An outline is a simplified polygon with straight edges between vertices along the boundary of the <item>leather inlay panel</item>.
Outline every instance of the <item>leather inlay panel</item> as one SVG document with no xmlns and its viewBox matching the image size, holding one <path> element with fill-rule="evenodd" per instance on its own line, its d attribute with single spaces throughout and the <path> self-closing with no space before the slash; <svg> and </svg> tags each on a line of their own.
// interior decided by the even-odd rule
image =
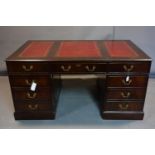
<svg viewBox="0 0 155 155">
<path fill-rule="evenodd" d="M 100 50 L 99 50 L 95 41 L 73 41 L 75 42 L 71 41 L 65 41 L 60 44 L 60 47 L 56 55 L 58 57 L 101 57 L 101 55 Z"/>
<path fill-rule="evenodd" d="M 134 49 L 130 47 L 127 43 L 128 42 L 122 41 L 114 41 L 116 42 L 110 41 L 105 41 L 104 44 L 108 52 L 111 57 L 121 57 L 134 58 L 138 57 L 138 55 Z"/>
<path fill-rule="evenodd" d="M 53 45 L 54 42 L 48 41 L 39 42 L 35 41 L 36 42 L 32 42 L 20 53 L 19 57 L 24 57 L 25 59 L 25 57 L 29 58 L 36 57 L 46 57 L 48 54 L 50 50 Z"/>
</svg>

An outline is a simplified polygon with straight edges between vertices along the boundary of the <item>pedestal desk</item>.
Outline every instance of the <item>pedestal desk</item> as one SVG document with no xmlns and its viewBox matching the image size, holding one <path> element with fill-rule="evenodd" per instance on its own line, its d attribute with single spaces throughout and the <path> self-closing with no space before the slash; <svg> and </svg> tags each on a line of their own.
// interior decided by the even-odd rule
<svg viewBox="0 0 155 155">
<path fill-rule="evenodd" d="M 128 40 L 88 40 L 78 40 L 74 41 L 68 40 L 63 41 L 45 40 L 32 40 L 27 42 L 14 53 L 6 59 L 8 73 L 11 89 L 15 110 L 14 115 L 16 120 L 23 119 L 55 119 L 57 103 L 61 87 L 61 80 L 60 75 L 69 74 L 94 74 L 99 75 L 97 82 L 98 93 L 100 97 L 99 102 L 100 111 L 102 118 L 107 119 L 143 119 L 144 114 L 143 110 L 147 87 L 147 86 L 151 63 L 151 59 L 139 48 L 132 42 Z"/>
</svg>

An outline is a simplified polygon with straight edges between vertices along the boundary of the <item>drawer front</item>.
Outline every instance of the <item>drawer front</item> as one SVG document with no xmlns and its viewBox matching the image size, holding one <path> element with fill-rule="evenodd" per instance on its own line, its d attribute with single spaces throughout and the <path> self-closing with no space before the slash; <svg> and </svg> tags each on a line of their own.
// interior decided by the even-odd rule
<svg viewBox="0 0 155 155">
<path fill-rule="evenodd" d="M 50 86 L 51 82 L 50 81 L 50 76 L 32 76 L 34 75 L 26 76 L 14 76 L 10 75 L 9 77 L 11 85 L 11 86 L 16 87 L 14 86 L 19 87 L 17 86 L 22 87 L 28 86 L 29 87 L 30 87 L 32 83 L 33 82 L 37 83 L 37 87 L 40 86 L 38 87 L 43 86 Z"/>
<path fill-rule="evenodd" d="M 131 62 L 127 63 L 126 62 L 124 63 L 110 63 L 108 66 L 108 72 L 141 72 L 148 73 L 150 69 L 150 62 L 132 63 L 134 62 L 129 63 Z"/>
<path fill-rule="evenodd" d="M 30 111 L 25 112 L 21 111 L 16 111 L 14 114 L 16 120 L 34 120 L 47 119 L 45 120 L 50 119 L 55 119 L 55 113 L 54 113 L 50 110 L 48 111 L 42 111 L 30 112 L 32 111 L 28 112 Z"/>
<path fill-rule="evenodd" d="M 142 120 L 144 116 L 144 112 L 142 111 L 131 111 L 133 112 L 129 111 L 124 112 L 120 111 L 119 112 L 117 111 L 105 111 L 103 112 L 102 113 L 102 118 L 106 119 L 110 119 L 113 120 L 111 119 L 116 120 Z"/>
<path fill-rule="evenodd" d="M 145 91 L 146 93 L 145 89 L 112 89 L 114 90 L 110 90 L 107 92 L 106 99 L 109 100 L 131 100 L 129 99 L 134 100 L 144 100 L 145 98 Z"/>
<path fill-rule="evenodd" d="M 46 103 L 38 103 L 40 104 L 36 103 L 17 103 L 19 104 L 15 104 L 15 110 L 18 111 L 27 111 L 31 112 L 29 111 L 34 112 L 41 111 L 52 110 L 52 104 Z"/>
<path fill-rule="evenodd" d="M 88 63 L 89 64 L 83 63 L 61 63 L 57 64 L 53 64 L 52 71 L 54 72 L 69 73 L 73 73 L 77 72 L 75 73 L 79 72 L 86 73 L 101 72 L 106 72 L 106 64 L 100 63 L 102 64 L 98 63 L 100 64 L 94 63 L 95 64 L 91 63 L 90 64 Z"/>
<path fill-rule="evenodd" d="M 39 72 L 48 72 L 49 70 L 49 64 L 44 62 L 7 62 L 7 66 L 8 72 L 20 72 L 24 73 Z"/>
<path fill-rule="evenodd" d="M 19 89 L 15 88 L 15 90 L 13 87 L 13 95 L 15 100 L 27 100 L 31 101 L 42 100 L 51 100 L 51 95 L 52 97 L 50 90 L 51 89 L 46 89 L 44 88 L 40 90 L 34 91 L 36 92 L 31 91 L 28 89 Z"/>
<path fill-rule="evenodd" d="M 142 111 L 143 109 L 143 103 L 141 102 L 107 102 L 103 104 L 103 107 L 104 111 Z"/>
<path fill-rule="evenodd" d="M 108 76 L 107 81 L 107 86 L 110 87 L 146 87 L 148 78 L 147 76 L 130 76 L 127 82 L 126 80 L 127 76 Z"/>
</svg>

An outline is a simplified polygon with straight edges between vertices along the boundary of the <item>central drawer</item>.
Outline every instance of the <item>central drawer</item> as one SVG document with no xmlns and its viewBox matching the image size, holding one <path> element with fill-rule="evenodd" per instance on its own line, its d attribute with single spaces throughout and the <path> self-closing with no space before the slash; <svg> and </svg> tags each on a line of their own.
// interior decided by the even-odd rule
<svg viewBox="0 0 155 155">
<path fill-rule="evenodd" d="M 78 62 L 80 63 L 64 63 L 52 64 L 52 66 L 53 66 L 51 70 L 53 71 L 51 72 L 66 73 L 87 73 L 102 72 L 106 72 L 106 64 L 104 63 L 82 63 Z"/>
</svg>

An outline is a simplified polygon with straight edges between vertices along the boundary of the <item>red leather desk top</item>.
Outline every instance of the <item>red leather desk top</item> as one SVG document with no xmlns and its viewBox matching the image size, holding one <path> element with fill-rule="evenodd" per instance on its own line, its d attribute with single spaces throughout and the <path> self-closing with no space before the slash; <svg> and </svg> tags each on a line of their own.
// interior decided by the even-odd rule
<svg viewBox="0 0 155 155">
<path fill-rule="evenodd" d="M 61 60 L 94 60 L 92 59 L 99 60 L 117 60 L 122 59 L 120 60 L 127 59 L 148 59 L 149 57 L 141 50 L 134 44 L 131 41 L 127 40 L 104 40 L 88 40 L 68 41 L 55 41 L 53 40 L 49 41 L 39 40 L 34 41 L 36 40 L 32 41 L 29 41 L 24 44 L 17 52 L 8 58 L 8 60 L 13 58 L 17 60 L 23 60 L 28 59 L 33 60 L 37 59 L 44 60 Z"/>
</svg>

